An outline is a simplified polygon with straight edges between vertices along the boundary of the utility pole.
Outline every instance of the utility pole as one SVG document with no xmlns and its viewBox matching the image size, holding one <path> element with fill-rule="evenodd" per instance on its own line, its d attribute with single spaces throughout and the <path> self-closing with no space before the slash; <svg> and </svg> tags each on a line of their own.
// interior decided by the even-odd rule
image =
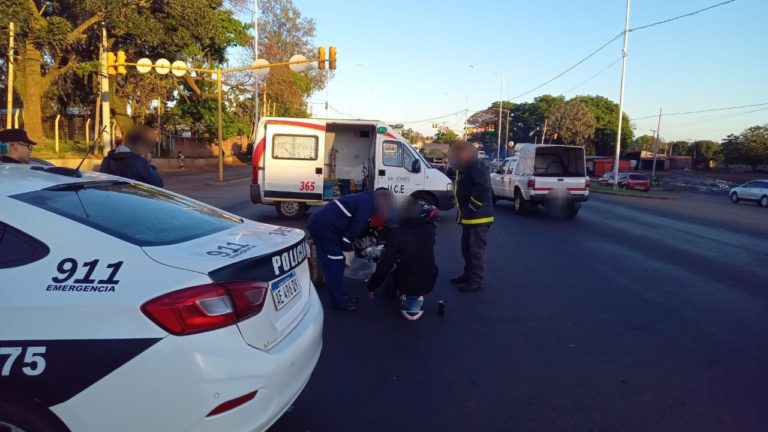
<svg viewBox="0 0 768 432">
<path fill-rule="evenodd" d="M 111 141 L 111 132 L 109 127 L 110 123 L 110 105 L 109 78 L 107 72 L 107 54 L 108 50 L 106 29 L 102 27 L 102 42 L 100 52 L 100 68 L 99 72 L 101 99 L 101 124 L 106 125 L 106 127 L 101 128 L 101 140 L 103 156 L 107 156 Z"/>
<path fill-rule="evenodd" d="M 505 136 L 504 145 L 505 152 L 504 153 L 505 158 L 506 158 L 508 150 L 509 140 L 509 126 L 511 113 L 508 109 L 507 112 L 506 132 Z"/>
<path fill-rule="evenodd" d="M 14 64 L 14 35 L 15 37 L 14 22 L 9 22 L 9 43 L 7 65 L 8 63 L 7 93 L 6 127 L 9 130 L 12 126 L 13 100 Z"/>
<path fill-rule="evenodd" d="M 656 172 L 656 168 L 658 148 L 660 137 L 660 127 L 662 115 L 662 108 L 660 108 L 657 127 L 656 132 L 656 136 L 654 142 L 653 150 L 654 152 L 652 169 L 651 182 L 653 184 L 655 180 Z"/>
<path fill-rule="evenodd" d="M 216 72 L 217 96 L 217 138 L 219 149 L 218 160 L 219 182 L 224 182 L 224 175 L 223 171 L 224 167 L 223 132 L 222 111 L 222 72 L 220 67 Z"/>
<path fill-rule="evenodd" d="M 500 74 L 501 77 L 500 82 L 500 89 L 499 112 L 499 122 L 497 136 L 498 136 L 497 149 L 497 154 L 496 158 L 500 160 L 501 158 L 501 138 L 502 128 L 503 106 L 503 94 L 504 74 L 502 71 Z"/>
<path fill-rule="evenodd" d="M 256 77 L 256 81 L 254 87 L 254 122 L 252 138 L 255 147 L 257 137 L 259 121 L 259 94 L 260 78 Z M 258 41 L 259 37 L 258 28 L 258 15 L 259 13 L 258 0 L 254 0 L 254 41 L 253 45 L 254 53 L 254 61 L 258 59 Z"/>
<path fill-rule="evenodd" d="M 545 118 L 542 134 L 541 144 L 545 144 L 546 130 L 547 130 L 548 118 Z"/>
<path fill-rule="evenodd" d="M 626 0 L 626 7 L 625 28 L 623 36 L 622 65 L 619 104 L 618 123 L 615 153 L 614 168 L 614 176 L 613 189 L 618 190 L 618 180 L 620 160 L 621 140 L 623 117 L 624 96 L 625 84 L 628 42 L 629 27 L 630 9 L 630 4 L 631 0 Z"/>
</svg>

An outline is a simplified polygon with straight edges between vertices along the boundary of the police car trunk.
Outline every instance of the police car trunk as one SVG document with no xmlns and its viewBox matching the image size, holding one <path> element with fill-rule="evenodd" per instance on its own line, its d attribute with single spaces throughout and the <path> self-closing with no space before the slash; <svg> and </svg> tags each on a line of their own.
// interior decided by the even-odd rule
<svg viewBox="0 0 768 432">
<path fill-rule="evenodd" d="M 307 260 L 308 251 L 302 231 L 288 228 L 246 222 L 225 231 L 176 245 L 143 248 L 152 259 L 166 265 L 208 274 L 214 284 L 229 287 L 231 300 L 224 299 L 221 304 L 217 298 L 197 301 L 211 316 L 229 306 L 238 311 L 244 303 L 251 316 L 237 322 L 240 332 L 247 343 L 256 348 L 265 350 L 276 344 L 292 330 L 305 314 L 310 304 L 311 285 Z M 243 295 L 232 294 L 233 290 Z"/>
</svg>

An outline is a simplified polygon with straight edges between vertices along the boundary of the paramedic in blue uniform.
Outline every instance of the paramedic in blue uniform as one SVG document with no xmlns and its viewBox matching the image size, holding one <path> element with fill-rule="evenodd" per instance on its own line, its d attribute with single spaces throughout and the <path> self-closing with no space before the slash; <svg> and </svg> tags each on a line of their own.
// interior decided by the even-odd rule
<svg viewBox="0 0 768 432">
<path fill-rule="evenodd" d="M 353 312 L 357 310 L 356 300 L 348 295 L 343 286 L 343 278 L 345 267 L 350 264 L 354 254 L 353 249 L 353 241 L 366 232 L 373 221 L 378 220 L 386 220 L 392 205 L 393 197 L 391 192 L 385 189 L 381 189 L 371 193 L 361 193 L 344 196 L 323 206 L 311 216 L 307 227 L 316 247 L 317 253 L 317 260 L 325 276 L 326 286 L 330 296 L 330 307 L 336 310 Z"/>
</svg>

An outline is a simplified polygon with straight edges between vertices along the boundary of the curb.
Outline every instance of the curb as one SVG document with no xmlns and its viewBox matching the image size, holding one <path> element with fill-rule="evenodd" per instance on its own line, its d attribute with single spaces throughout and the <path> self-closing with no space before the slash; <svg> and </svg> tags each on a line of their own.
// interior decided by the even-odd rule
<svg viewBox="0 0 768 432">
<path fill-rule="evenodd" d="M 618 196 L 633 198 L 646 199 L 671 200 L 676 200 L 680 197 L 676 196 L 671 196 L 649 195 L 645 196 L 643 195 L 631 194 L 627 194 L 618 192 L 606 191 L 601 191 L 590 189 L 590 193 Z"/>
<path fill-rule="evenodd" d="M 216 181 L 212 181 L 204 183 L 205 185 L 214 186 L 224 186 L 229 185 L 235 183 L 241 182 L 244 180 L 248 180 L 252 177 L 249 175 L 245 176 L 240 176 L 228 179 L 226 179 L 222 182 Z"/>
</svg>

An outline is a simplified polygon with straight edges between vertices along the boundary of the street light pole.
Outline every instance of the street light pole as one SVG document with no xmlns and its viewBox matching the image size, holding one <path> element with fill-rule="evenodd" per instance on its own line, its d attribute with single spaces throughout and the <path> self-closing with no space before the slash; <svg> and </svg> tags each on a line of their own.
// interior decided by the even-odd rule
<svg viewBox="0 0 768 432">
<path fill-rule="evenodd" d="M 497 133 L 497 158 L 500 159 L 501 157 L 501 151 L 500 153 L 501 145 L 502 122 L 503 112 L 503 88 L 505 72 L 501 71 L 496 71 L 478 67 L 471 65 L 468 67 L 490 73 L 500 75 L 500 88 L 499 113 L 499 119 Z"/>
<path fill-rule="evenodd" d="M 12 128 L 13 98 L 14 63 L 14 35 L 15 37 L 14 22 L 9 22 L 9 43 L 7 64 L 8 66 L 7 91 L 6 129 Z"/>
<path fill-rule="evenodd" d="M 614 176 L 613 189 L 618 191 L 618 181 L 620 158 L 623 115 L 624 98 L 627 56 L 630 12 L 630 4 L 631 0 L 626 0 L 626 7 L 625 28 L 623 36 L 622 65 L 619 104 L 618 123 L 614 165 Z"/>
<path fill-rule="evenodd" d="M 258 131 L 259 117 L 259 96 L 260 78 L 256 77 L 254 88 L 254 116 L 253 135 L 254 149 L 255 147 Z M 258 15 L 259 13 L 258 0 L 254 0 L 254 42 L 253 46 L 254 52 L 254 60 L 258 59 L 258 40 L 259 36 L 258 29 Z"/>
<path fill-rule="evenodd" d="M 662 108 L 660 108 L 657 127 L 656 132 L 656 136 L 654 142 L 653 150 L 654 152 L 652 169 L 651 182 L 653 184 L 655 180 L 658 148 L 660 137 L 660 128 L 662 113 Z"/>
<path fill-rule="evenodd" d="M 222 72 L 220 67 L 216 71 L 217 95 L 217 138 L 219 146 L 218 162 L 219 178 L 219 182 L 224 182 L 224 161 L 223 136 L 222 103 Z"/>
</svg>

